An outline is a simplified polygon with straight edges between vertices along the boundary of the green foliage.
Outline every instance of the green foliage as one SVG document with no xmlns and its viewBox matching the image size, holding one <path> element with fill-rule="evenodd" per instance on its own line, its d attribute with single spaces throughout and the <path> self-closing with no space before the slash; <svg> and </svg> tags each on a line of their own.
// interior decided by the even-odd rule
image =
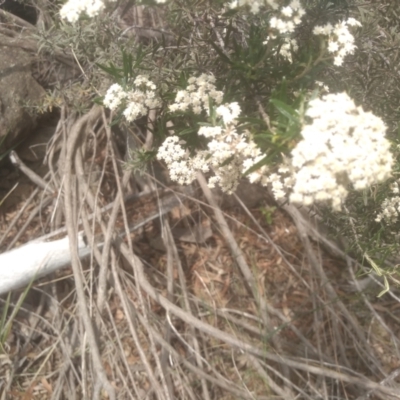
<svg viewBox="0 0 400 400">
<path fill-rule="evenodd" d="M 94 100 L 100 102 L 101 97 L 112 83 L 118 83 L 125 88 L 139 74 L 147 74 L 156 85 L 163 104 L 153 129 L 155 150 L 134 152 L 126 165 L 136 170 L 142 170 L 145 163 L 154 158 L 157 146 L 171 133 L 166 123 L 173 123 L 173 132 L 186 141 L 191 152 L 205 147 L 206 142 L 196 134 L 201 126 L 221 124 L 215 114 L 216 105 L 210 102 L 210 113 L 195 114 L 191 111 L 170 113 L 168 107 L 174 100 L 177 92 L 186 88 L 189 77 L 207 73 L 215 76 L 217 89 L 224 92 L 223 103 L 238 102 L 242 110 L 237 128 L 240 133 L 247 130 L 266 156 L 244 174 L 247 175 L 264 165 L 269 165 L 272 172 L 301 140 L 301 130 L 306 121 L 305 112 L 308 102 L 321 94 L 315 82 L 320 80 L 329 87 L 331 93 L 347 92 L 362 107 L 381 117 L 388 126 L 388 131 L 397 159 L 400 140 L 400 107 L 400 76 L 397 68 L 399 61 L 400 31 L 397 22 L 400 11 L 400 4 L 394 0 L 381 0 L 378 8 L 375 3 L 352 0 L 302 0 L 307 12 L 302 22 L 291 36 L 299 43 L 299 50 L 295 52 L 291 49 L 292 63 L 280 54 L 286 35 L 269 36 L 271 29 L 269 25 L 270 9 L 254 15 L 240 9 L 220 11 L 224 1 L 171 0 L 165 6 L 156 8 L 168 27 L 158 38 L 140 40 L 127 36 L 107 14 L 92 20 L 83 18 L 74 26 L 55 20 L 54 28 L 40 33 L 40 50 L 52 54 L 59 50 L 74 54 L 85 75 L 85 81 L 79 83 L 80 91 L 73 85 L 57 88 L 60 97 L 80 111 Z M 382 201 L 390 195 L 389 182 L 362 192 L 351 191 L 346 204 L 347 212 L 335 213 L 321 206 L 316 207 L 336 235 L 343 237 L 350 251 L 357 255 L 383 276 L 392 270 L 387 266 L 398 250 L 398 234 L 400 222 L 391 227 L 374 221 Z M 315 25 L 334 24 L 350 17 L 360 20 L 362 27 L 354 31 L 357 48 L 355 54 L 346 56 L 343 66 L 337 67 L 332 65 L 332 55 L 328 52 L 326 39 L 312 35 Z M 124 117 L 117 113 L 112 124 L 121 124 Z M 396 161 L 392 179 L 399 175 L 399 165 Z"/>
<path fill-rule="evenodd" d="M 268 207 L 263 207 L 260 209 L 268 225 L 272 225 L 273 221 L 273 215 L 276 209 L 277 209 L 275 206 L 272 206 Z"/>
<path fill-rule="evenodd" d="M 5 353 L 4 345 L 11 331 L 12 324 L 20 309 L 33 283 L 34 278 L 21 294 L 15 306 L 11 309 L 11 292 L 8 293 L 5 303 L 3 306 L 0 317 L 0 355 Z"/>
<path fill-rule="evenodd" d="M 142 174 L 146 172 L 148 164 L 155 159 L 156 154 L 156 150 L 150 151 L 144 149 L 140 149 L 134 150 L 128 149 L 128 160 L 124 164 L 124 168 Z"/>
<path fill-rule="evenodd" d="M 334 213 L 326 209 L 321 210 L 324 219 L 336 236 L 341 238 L 347 245 L 348 251 L 359 256 L 361 260 L 379 276 L 383 276 L 386 283 L 391 281 L 396 284 L 393 266 L 399 264 L 397 257 L 399 250 L 399 236 L 400 222 L 390 225 L 384 222 L 375 222 L 376 214 L 381 211 L 381 204 L 386 198 L 395 196 L 390 191 L 390 184 L 399 179 L 399 151 L 397 147 L 400 142 L 399 128 L 400 112 L 398 105 L 400 101 L 400 80 L 397 68 L 399 61 L 399 52 L 394 50 L 400 45 L 400 31 L 397 22 L 400 4 L 389 0 L 385 0 L 376 7 L 374 3 L 352 2 L 347 8 L 362 24 L 356 35 L 357 50 L 355 54 L 347 58 L 343 67 L 336 68 L 330 67 L 323 74 L 324 82 L 337 91 L 347 91 L 365 110 L 369 110 L 383 119 L 388 127 L 387 134 L 393 144 L 392 150 L 395 160 L 393 171 L 393 179 L 385 183 L 361 192 L 351 191 L 346 203 L 348 212 Z"/>
<path fill-rule="evenodd" d="M 129 52 L 125 49 L 121 47 L 122 67 L 118 67 L 111 61 L 108 62 L 108 66 L 98 63 L 95 64 L 102 70 L 112 77 L 115 83 L 119 83 L 122 87 L 126 87 L 139 73 L 136 71 L 140 70 L 142 74 L 146 70 L 151 70 L 142 66 L 144 59 L 152 52 L 148 49 L 144 49 L 142 45 L 140 45 L 135 49 L 135 53 Z"/>
<path fill-rule="evenodd" d="M 6 157 L 9 153 L 9 151 L 2 151 L 4 152 L 0 153 L 0 161 Z M 6 139 L 8 134 L 4 135 L 0 140 L 0 149 L 1 147 L 4 143 Z"/>
</svg>

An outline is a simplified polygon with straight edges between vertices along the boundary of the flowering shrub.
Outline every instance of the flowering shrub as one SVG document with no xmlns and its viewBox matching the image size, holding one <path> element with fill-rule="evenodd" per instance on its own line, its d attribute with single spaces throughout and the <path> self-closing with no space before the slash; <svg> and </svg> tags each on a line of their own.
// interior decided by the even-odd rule
<svg viewBox="0 0 400 400">
<path fill-rule="evenodd" d="M 390 187 L 392 194 L 397 194 L 397 196 L 387 198 L 382 202 L 381 207 L 382 212 L 379 212 L 375 220 L 378 222 L 384 221 L 389 224 L 395 224 L 398 220 L 400 213 L 400 198 L 398 195 L 400 192 L 399 184 L 395 181 Z"/>
<path fill-rule="evenodd" d="M 166 139 L 158 152 L 158 158 L 165 161 L 170 170 L 172 179 L 182 184 L 193 182 L 196 170 L 208 172 L 212 169 L 215 175 L 208 180 L 211 186 L 219 183 L 224 190 L 230 192 L 234 191 L 242 174 L 251 169 L 248 178 L 253 182 L 272 183 L 273 190 L 277 197 L 283 196 L 285 190 L 290 193 L 290 201 L 309 205 L 316 201 L 330 201 L 334 209 L 340 209 L 340 205 L 347 195 L 349 182 L 356 189 L 362 189 L 372 184 L 387 179 L 390 175 L 392 159 L 389 149 L 389 142 L 384 138 L 385 126 L 379 118 L 356 107 L 345 93 L 336 95 L 331 94 L 320 100 L 316 99 L 311 101 L 305 115 L 314 119 L 312 124 L 303 126 L 301 133 L 302 138 L 291 152 L 291 158 L 288 165 L 278 167 L 278 175 L 262 164 L 255 168 L 264 156 L 248 130 L 241 128 L 236 121 L 242 111 L 236 101 L 217 107 L 215 114 L 219 121 L 217 125 L 199 127 L 197 135 L 209 139 L 205 149 L 200 149 L 194 156 L 190 156 L 190 149 L 184 149 L 186 142 L 175 135 Z M 148 110 L 162 106 L 156 91 L 157 86 L 145 76 L 137 75 L 129 90 L 116 83 L 111 85 L 104 98 L 103 104 L 111 110 L 123 109 L 122 113 L 129 123 L 146 114 Z M 178 91 L 172 104 L 168 107 L 170 112 L 186 112 L 190 110 L 198 116 L 205 110 L 210 118 L 210 103 L 221 104 L 225 93 L 215 88 L 216 76 L 204 73 L 197 77 L 189 77 L 187 88 Z M 250 6 L 252 14 L 259 13 L 262 6 L 274 10 L 276 14 L 269 18 L 269 37 L 264 44 L 277 39 L 280 35 L 293 34 L 296 26 L 300 24 L 305 11 L 299 0 L 291 0 L 287 6 L 276 0 L 262 1 L 233 1 L 228 6 L 233 9 L 242 6 Z M 347 27 L 362 26 L 354 17 L 333 25 L 329 23 L 323 26 L 316 25 L 313 29 L 314 35 L 324 35 L 328 37 L 328 51 L 334 54 L 334 65 L 341 65 L 346 55 L 355 52 L 354 38 Z M 74 23 L 83 11 L 89 16 L 94 16 L 104 9 L 104 2 L 96 0 L 77 3 L 70 0 L 61 10 L 61 16 Z M 292 62 L 292 52 L 298 50 L 297 40 L 284 35 L 279 52 L 287 61 Z M 277 55 L 276 46 L 272 53 Z"/>
<path fill-rule="evenodd" d="M 128 122 L 132 122 L 142 116 L 147 114 L 148 110 L 159 107 L 160 105 L 160 101 L 157 97 L 155 91 L 156 87 L 154 83 L 144 76 L 138 74 L 133 83 L 133 89 L 129 90 L 125 90 L 118 84 L 113 84 L 108 90 L 102 103 L 111 110 L 116 110 L 123 105 L 123 114 Z"/>
<path fill-rule="evenodd" d="M 301 23 L 301 19 L 305 13 L 305 10 L 302 8 L 299 0 L 292 0 L 288 6 L 281 8 L 279 17 L 272 17 L 269 22 L 270 22 L 270 27 L 275 30 L 280 34 L 293 33 L 295 29 L 295 27 Z"/>
<path fill-rule="evenodd" d="M 174 38 L 168 45 L 165 36 L 151 41 L 144 52 L 139 45 L 119 46 L 126 52 L 132 47 L 133 58 L 128 66 L 125 58 L 112 60 L 124 66 L 106 69 L 112 80 L 103 90 L 103 104 L 128 124 L 156 109 L 158 117 L 154 122 L 153 131 L 156 157 L 165 162 L 172 180 L 180 184 L 189 184 L 195 179 L 197 170 L 206 173 L 210 187 L 218 185 L 228 193 L 233 193 L 243 175 L 253 184 L 269 185 L 277 199 L 286 199 L 294 204 L 328 206 L 338 215 L 343 205 L 347 204 L 351 213 L 368 201 L 359 199 L 369 190 L 378 192 L 372 222 L 365 231 L 372 232 L 387 223 L 397 222 L 398 198 L 380 194 L 374 187 L 391 178 L 396 165 L 387 131 L 394 132 L 385 113 L 393 104 L 369 104 L 370 91 L 353 90 L 369 73 L 355 79 L 347 61 L 369 53 L 355 51 L 366 44 L 353 36 L 366 19 L 355 11 L 350 15 L 335 8 L 335 4 L 326 5 L 326 14 L 322 19 L 317 11 L 324 10 L 319 1 L 297 0 L 215 0 L 211 9 L 200 2 L 171 0 L 146 2 L 151 5 L 166 3 L 161 9 L 169 23 L 167 34 Z M 69 0 L 61 10 L 61 17 L 83 30 L 88 24 L 87 18 L 79 19 L 82 14 L 107 21 L 105 2 L 98 0 L 76 2 Z M 115 34 L 115 43 L 124 43 L 126 30 Z M 102 64 L 97 60 L 90 60 L 90 64 Z M 369 61 L 364 60 L 361 67 L 367 66 Z"/>
<path fill-rule="evenodd" d="M 60 11 L 61 18 L 66 20 L 71 23 L 77 22 L 81 15 L 81 14 L 85 13 L 89 18 L 95 17 L 105 9 L 105 5 L 104 0 L 68 0 L 63 6 Z M 156 2 L 161 4 L 166 2 L 166 0 L 156 0 Z M 115 2 L 118 0 L 106 0 L 111 2 Z"/>
<path fill-rule="evenodd" d="M 339 210 L 343 201 L 347 197 L 349 182 L 357 190 L 366 188 L 376 183 L 384 181 L 390 177 L 393 163 L 393 159 L 390 149 L 390 143 L 385 137 L 386 127 L 381 119 L 370 113 L 364 112 L 361 107 L 356 107 L 354 103 L 345 93 L 325 95 L 322 99 L 316 99 L 311 101 L 305 115 L 313 119 L 312 124 L 305 125 L 301 133 L 303 138 L 291 153 L 291 165 L 294 172 L 293 185 L 287 189 L 291 190 L 290 200 L 295 203 L 310 205 L 316 201 L 329 201 L 334 209 Z"/>
<path fill-rule="evenodd" d="M 65 19 L 70 22 L 73 23 L 77 21 L 82 13 L 86 13 L 87 17 L 93 17 L 97 15 L 104 10 L 105 6 L 104 2 L 101 0 L 68 0 L 60 10 L 60 14 L 61 18 Z M 115 0 L 109 0 L 112 1 L 117 1 Z"/>
<path fill-rule="evenodd" d="M 332 26 L 330 23 L 324 26 L 316 26 L 312 32 L 316 35 L 323 35 L 328 36 L 328 51 L 334 54 L 334 64 L 337 66 L 342 66 L 344 58 L 347 54 L 353 54 L 356 46 L 354 44 L 354 38 L 348 30 L 348 26 L 361 26 L 361 23 L 353 18 L 349 18 L 347 21 L 343 21 Z"/>
<path fill-rule="evenodd" d="M 385 137 L 386 128 L 382 121 L 371 113 L 366 113 L 345 94 L 336 94 L 330 94 L 310 102 L 305 115 L 313 119 L 313 123 L 305 125 L 301 132 L 303 138 L 292 151 L 290 162 L 280 167 L 277 174 L 268 175 L 269 169 L 265 166 L 247 175 L 251 183 L 260 182 L 265 185 L 271 182 L 276 199 L 284 198 L 289 191 L 291 202 L 306 205 L 310 205 L 317 201 L 329 201 L 334 209 L 339 210 L 348 193 L 348 187 L 350 182 L 355 189 L 363 189 L 389 178 L 393 162 L 389 141 Z M 197 134 L 212 139 L 207 145 L 207 151 L 199 151 L 194 158 L 189 156 L 189 151 L 184 149 L 185 142 L 174 136 L 167 138 L 158 151 L 158 158 L 166 162 L 171 174 L 171 179 L 181 184 L 189 184 L 196 178 L 196 171 L 209 172 L 213 166 L 215 176 L 209 179 L 209 184 L 212 188 L 218 182 L 223 190 L 229 193 L 234 192 L 243 173 L 258 163 L 263 157 L 260 150 L 251 138 L 249 132 L 238 133 L 235 120 L 240 114 L 240 108 L 236 102 L 216 108 L 216 113 L 222 120 L 224 126 L 202 126 Z M 187 97 L 184 106 L 177 107 L 175 102 L 170 109 L 187 109 L 189 104 L 201 111 L 200 105 L 192 105 L 189 96 L 183 96 L 181 90 L 176 98 Z M 191 78 L 189 82 L 196 81 Z"/>
<path fill-rule="evenodd" d="M 189 78 L 188 82 L 189 84 L 185 90 L 178 91 L 174 103 L 169 106 L 170 111 L 175 111 L 179 110 L 186 111 L 190 106 L 195 114 L 200 114 L 202 110 L 209 110 L 209 98 L 213 99 L 218 104 L 222 103 L 223 92 L 217 91 L 214 84 L 215 80 L 215 76 L 203 74 L 197 78 L 193 77 Z"/>
<path fill-rule="evenodd" d="M 158 158 L 165 161 L 170 172 L 171 179 L 181 184 L 190 184 L 196 177 L 196 172 L 201 171 L 206 173 L 213 169 L 214 175 L 209 180 L 209 186 L 214 187 L 217 182 L 226 193 L 233 193 L 236 189 L 240 178 L 246 169 L 250 167 L 260 160 L 263 154 L 251 138 L 249 132 L 244 130 L 241 134 L 238 130 L 236 119 L 239 115 L 241 110 L 237 102 L 219 106 L 215 111 L 220 120 L 220 125 L 214 126 L 202 126 L 197 134 L 211 140 L 207 144 L 207 150 L 198 151 L 194 157 L 190 157 L 189 151 L 184 149 L 185 142 L 174 136 L 168 137 L 158 151 Z"/>
</svg>

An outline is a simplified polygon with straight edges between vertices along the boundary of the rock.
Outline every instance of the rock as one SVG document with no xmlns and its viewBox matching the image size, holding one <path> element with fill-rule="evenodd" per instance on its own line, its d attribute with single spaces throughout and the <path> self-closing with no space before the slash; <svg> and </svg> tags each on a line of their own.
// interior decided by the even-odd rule
<svg viewBox="0 0 400 400">
<path fill-rule="evenodd" d="M 244 204 L 247 208 L 252 208 L 260 206 L 264 201 L 272 202 L 272 200 L 268 193 L 268 189 L 258 184 L 253 184 L 249 182 L 246 178 L 242 178 L 235 193 Z M 225 193 L 218 187 L 211 190 L 217 201 L 221 206 L 226 207 L 235 207 L 240 206 L 236 199 L 234 195 L 229 195 Z"/>
<path fill-rule="evenodd" d="M 21 2 L 17 0 L 3 0 L 3 2 L 0 0 L 0 8 L 17 16 L 34 25 L 37 20 L 37 12 L 36 8 L 26 2 Z"/>
<path fill-rule="evenodd" d="M 28 113 L 27 105 L 34 106 L 38 104 L 45 95 L 45 91 L 36 81 L 31 74 L 31 57 L 28 53 L 17 47 L 12 45 L 12 40 L 8 37 L 0 34 L 0 155 L 13 146 L 19 143 L 29 135 L 35 127 L 37 122 L 37 117 L 31 108 Z"/>
</svg>

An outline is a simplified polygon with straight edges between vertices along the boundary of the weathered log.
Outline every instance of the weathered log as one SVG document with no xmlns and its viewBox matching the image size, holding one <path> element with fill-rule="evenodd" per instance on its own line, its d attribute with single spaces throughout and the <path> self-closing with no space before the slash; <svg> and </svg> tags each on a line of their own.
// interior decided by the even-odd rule
<svg viewBox="0 0 400 400">
<path fill-rule="evenodd" d="M 0 255 L 0 295 L 4 294 L 10 291 L 27 285 L 36 279 L 42 277 L 58 270 L 70 264 L 71 255 L 70 257 L 69 239 L 67 237 L 62 239 L 50 242 L 38 241 L 33 241 L 20 247 L 4 253 Z M 83 239 L 83 235 L 79 234 L 78 241 L 78 250 L 81 258 L 90 253 L 90 248 L 85 243 Z"/>
</svg>

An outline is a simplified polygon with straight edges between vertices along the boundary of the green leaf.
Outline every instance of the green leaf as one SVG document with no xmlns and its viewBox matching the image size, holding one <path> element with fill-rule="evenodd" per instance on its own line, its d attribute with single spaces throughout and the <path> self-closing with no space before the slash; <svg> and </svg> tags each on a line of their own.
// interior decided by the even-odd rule
<svg viewBox="0 0 400 400">
<path fill-rule="evenodd" d="M 8 334 L 5 328 L 6 326 L 6 320 L 8 311 L 10 306 L 11 298 L 11 292 L 9 292 L 5 303 L 3 306 L 2 313 L 0 321 L 0 353 L 3 354 L 4 352 L 3 345 L 7 339 Z"/>
<path fill-rule="evenodd" d="M 6 151 L 4 153 L 0 154 L 0 161 L 5 158 L 5 157 L 9 155 L 9 153 L 22 143 L 23 142 L 22 140 L 16 143 L 16 144 Z M 5 140 L 8 134 L 8 133 L 5 135 L 4 135 L 0 142 L 0 148 L 1 146 Z"/>
<path fill-rule="evenodd" d="M 221 167 L 228 165 L 233 161 L 234 157 L 235 156 L 232 156 L 230 157 L 221 164 Z"/>
<path fill-rule="evenodd" d="M 136 51 L 136 55 L 135 53 L 136 58 L 135 63 L 133 67 L 133 69 L 135 69 L 139 67 L 146 54 L 145 53 L 143 50 L 143 46 L 141 45 L 139 45 Z"/>
<path fill-rule="evenodd" d="M 122 70 L 118 68 L 111 62 L 109 62 L 109 66 L 108 67 L 104 65 L 97 63 L 95 63 L 95 65 L 107 73 L 112 76 L 117 80 L 119 81 L 122 77 Z"/>
<path fill-rule="evenodd" d="M 270 141 L 277 136 L 274 133 L 267 131 L 267 133 L 258 133 L 254 136 L 254 140 L 263 140 Z"/>
<path fill-rule="evenodd" d="M 223 61 L 231 65 L 233 65 L 233 63 L 223 52 L 214 42 L 210 40 L 208 42 L 215 50 L 220 57 L 221 57 L 222 61 Z"/>
<path fill-rule="evenodd" d="M 122 111 L 119 111 L 116 116 L 112 121 L 110 124 L 110 127 L 117 125 L 123 120 Z"/>
<path fill-rule="evenodd" d="M 291 121 L 293 122 L 297 122 L 298 120 L 297 115 L 297 111 L 283 102 L 279 100 L 275 99 L 271 99 L 270 101 L 277 109 L 280 113 Z"/>
<path fill-rule="evenodd" d="M 251 173 L 257 170 L 263 166 L 267 164 L 270 158 L 270 156 L 266 155 L 266 156 L 262 158 L 262 159 L 247 170 L 245 171 L 243 175 L 246 176 L 247 176 Z"/>
<path fill-rule="evenodd" d="M 123 70 L 124 76 L 127 82 L 129 81 L 129 80 L 133 75 L 133 61 L 132 54 L 129 54 L 122 50 L 123 64 Z"/>
<path fill-rule="evenodd" d="M 199 127 L 200 126 L 209 127 L 213 127 L 216 125 L 206 122 L 198 122 Z"/>
<path fill-rule="evenodd" d="M 94 98 L 93 101 L 94 103 L 99 105 L 103 105 L 104 96 L 98 96 Z"/>
<path fill-rule="evenodd" d="M 239 9 L 235 8 L 237 9 L 231 9 L 222 14 L 222 17 L 229 18 L 230 18 L 236 15 L 237 13 L 238 15 Z"/>
<path fill-rule="evenodd" d="M 179 132 L 178 135 L 181 136 L 186 136 L 191 134 L 192 133 L 196 132 L 196 130 L 190 127 L 190 128 L 185 129 Z"/>
<path fill-rule="evenodd" d="M 225 38 L 224 39 L 224 46 L 227 47 L 228 47 L 230 36 L 233 30 L 232 23 L 232 19 L 231 19 L 229 24 L 226 30 Z"/>
<path fill-rule="evenodd" d="M 241 117 L 243 118 L 238 118 L 238 121 L 242 123 L 246 123 L 256 125 L 261 125 L 261 126 L 265 125 L 265 123 L 262 119 L 251 117 Z"/>
<path fill-rule="evenodd" d="M 180 46 L 180 44 L 182 40 L 183 36 L 181 35 L 179 35 L 177 40 L 176 47 L 179 48 Z"/>
<path fill-rule="evenodd" d="M 0 207 L 3 203 L 16 188 L 19 184 L 18 181 L 6 194 L 1 200 L 0 198 Z"/>
</svg>

